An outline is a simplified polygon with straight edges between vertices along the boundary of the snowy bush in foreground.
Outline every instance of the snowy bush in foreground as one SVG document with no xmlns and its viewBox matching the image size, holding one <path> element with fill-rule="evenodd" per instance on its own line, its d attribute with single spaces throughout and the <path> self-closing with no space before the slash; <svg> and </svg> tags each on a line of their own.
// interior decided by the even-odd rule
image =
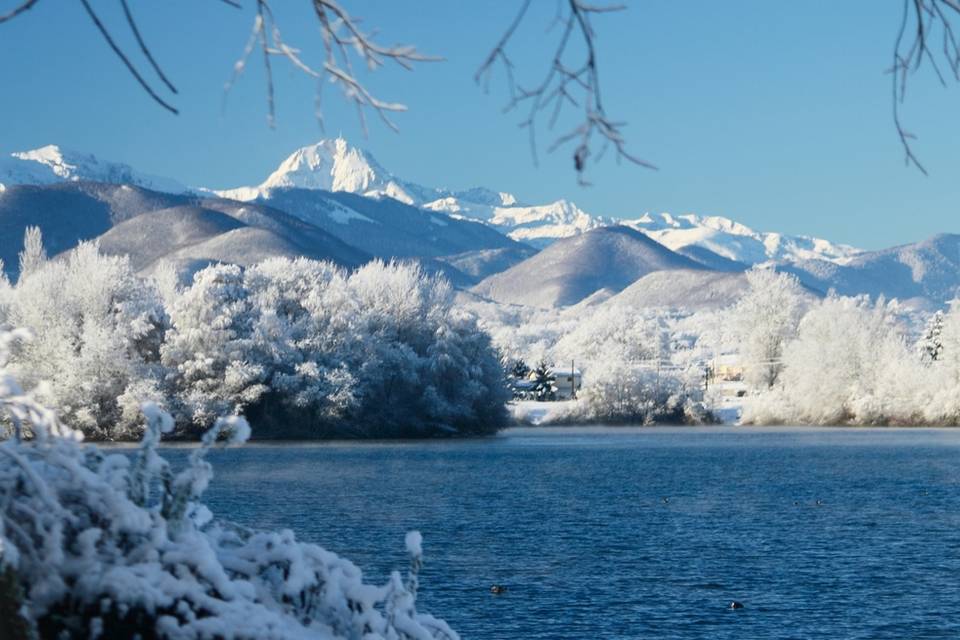
<svg viewBox="0 0 960 640">
<path fill-rule="evenodd" d="M 162 434 L 173 428 L 173 420 L 151 403 L 143 406 L 148 425 L 139 451 L 133 459 L 83 445 L 80 433 L 60 424 L 54 414 L 23 392 L 3 365 L 11 336 L 0 333 L 0 408 L 19 430 L 28 427 L 36 437 L 28 443 L 16 437 L 0 444 L 0 586 L 6 599 L 0 610 L 0 635 L 29 632 L 30 636 L 68 638 L 323 638 L 454 639 L 458 637 L 444 622 L 416 611 L 417 579 L 422 553 L 419 533 L 406 535 L 412 565 L 405 579 L 396 571 L 383 586 L 365 584 L 357 566 L 317 546 L 298 542 L 290 531 L 256 531 L 216 519 L 200 500 L 213 474 L 204 456 L 223 431 L 232 443 L 243 441 L 250 433 L 245 421 L 237 418 L 219 420 L 190 457 L 187 467 L 177 474 L 155 449 Z"/>
</svg>

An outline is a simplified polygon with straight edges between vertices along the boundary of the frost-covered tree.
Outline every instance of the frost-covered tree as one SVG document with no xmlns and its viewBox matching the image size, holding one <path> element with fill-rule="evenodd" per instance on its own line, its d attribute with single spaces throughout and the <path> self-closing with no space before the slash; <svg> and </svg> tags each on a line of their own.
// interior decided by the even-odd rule
<svg viewBox="0 0 960 640">
<path fill-rule="evenodd" d="M 756 267 L 746 272 L 750 290 L 737 302 L 731 314 L 732 331 L 735 337 L 745 373 L 745 381 L 756 389 L 770 388 L 775 384 L 783 366 L 781 360 L 784 345 L 794 335 L 801 316 L 803 301 L 803 292 L 798 280 L 792 275 L 780 273 L 768 268 Z"/>
<path fill-rule="evenodd" d="M 363 339 L 349 351 L 355 360 L 359 392 L 365 400 L 350 414 L 359 428 L 367 430 L 382 429 L 390 435 L 425 435 L 431 433 L 485 433 L 502 426 L 506 419 L 504 404 L 510 396 L 503 379 L 498 353 L 473 317 L 454 308 L 452 288 L 445 279 L 424 274 L 418 265 L 375 262 L 366 265 L 350 276 L 348 286 L 357 310 L 352 319 L 355 333 Z"/>
<path fill-rule="evenodd" d="M 613 360 L 591 365 L 589 378 L 579 395 L 581 402 L 576 417 L 593 421 L 636 424 L 670 423 L 677 424 L 705 422 L 708 418 L 700 402 L 698 381 L 690 380 L 681 372 L 648 365 Z"/>
<path fill-rule="evenodd" d="M 532 374 L 533 392 L 535 399 L 539 401 L 550 401 L 555 399 L 557 387 L 556 386 L 556 378 L 550 366 L 542 359 L 534 369 Z"/>
<path fill-rule="evenodd" d="M 0 259 L 0 330 L 9 329 L 8 323 L 9 307 L 13 300 L 14 290 L 4 270 L 4 262 Z"/>
<path fill-rule="evenodd" d="M 192 285 L 185 290 L 168 310 L 171 326 L 161 349 L 162 363 L 170 372 L 169 377 L 178 406 L 177 411 L 188 418 L 196 427 L 207 428 L 217 416 L 237 413 L 261 397 L 267 390 L 265 383 L 269 374 L 260 351 L 256 349 L 253 334 L 255 308 L 245 285 L 242 268 L 232 265 L 215 265 L 196 272 Z"/>
<path fill-rule="evenodd" d="M 510 375 L 516 379 L 526 379 L 530 372 L 530 368 L 522 358 L 520 358 L 515 360 L 510 368 Z"/>
<path fill-rule="evenodd" d="M 94 243 L 83 243 L 60 260 L 49 261 L 30 258 L 21 262 L 29 267 L 21 273 L 16 287 L 7 293 L 7 324 L 29 330 L 33 337 L 21 343 L 11 356 L 10 368 L 29 386 L 40 385 L 37 394 L 90 436 L 102 438 L 128 438 L 137 434 L 141 424 L 139 402 L 161 398 L 162 373 L 158 364 L 165 314 L 156 289 L 135 276 L 126 257 L 102 256 Z M 41 244 L 28 242 L 24 256 L 42 256 Z"/>
<path fill-rule="evenodd" d="M 943 335 L 944 315 L 943 311 L 938 310 L 930 317 L 916 346 L 918 354 L 923 362 L 934 362 L 940 359 L 943 354 Z"/>
<path fill-rule="evenodd" d="M 33 226 L 28 226 L 25 231 L 23 249 L 19 255 L 19 270 L 20 278 L 27 276 L 41 268 L 47 262 L 47 255 L 43 244 L 42 233 L 39 227 Z"/>
<path fill-rule="evenodd" d="M 0 280 L 0 323 L 29 329 L 35 336 L 13 351 L 11 366 L 42 396 L 93 438 L 131 438 L 142 424 L 138 409 L 140 400 L 162 401 L 174 414 L 180 435 L 196 435 L 209 427 L 218 416 L 245 413 L 253 418 L 258 437 L 370 436 L 384 437 L 490 433 L 505 425 L 508 393 L 497 351 L 472 315 L 454 307 L 451 285 L 443 279 L 426 275 L 415 265 L 373 262 L 350 274 L 328 262 L 276 259 L 246 268 L 217 264 L 198 271 L 189 286 L 181 287 L 161 269 L 158 279 L 137 278 L 126 258 L 101 256 L 94 244 L 84 244 L 68 255 L 25 270 L 16 286 Z"/>
<path fill-rule="evenodd" d="M 813 307 L 801 320 L 796 339 L 787 345 L 783 353 L 783 371 L 774 388 L 748 401 L 744 411 L 744 421 L 760 423 L 835 424 L 915 424 L 923 421 L 923 410 L 929 389 L 920 364 L 910 353 L 897 320 L 883 300 L 873 303 L 861 298 L 846 298 L 832 295 Z"/>
<path fill-rule="evenodd" d="M 347 410 L 357 404 L 356 383 L 346 353 L 353 340 L 349 326 L 356 306 L 347 288 L 347 278 L 344 272 L 330 263 L 302 259 L 292 260 L 278 258 L 265 261 L 246 270 L 243 283 L 250 293 L 254 314 L 252 332 L 255 352 L 260 353 L 268 372 L 267 394 L 256 403 L 257 414 L 265 416 L 272 410 L 279 410 L 284 420 L 299 423 L 313 423 L 314 430 L 323 421 L 345 419 Z"/>
<path fill-rule="evenodd" d="M 181 411 L 197 426 L 206 426 L 218 413 L 245 412 L 253 421 L 258 437 L 407 436 L 491 432 L 504 424 L 506 391 L 497 352 L 473 318 L 454 309 L 450 285 L 443 279 L 427 276 L 415 265 L 372 262 L 350 275 L 329 263 L 277 258 L 243 270 L 221 265 L 201 270 L 170 308 L 171 327 L 162 350 L 164 365 L 169 368 Z"/>
<path fill-rule="evenodd" d="M 147 425 L 139 451 L 133 457 L 84 445 L 80 433 L 60 422 L 55 413 L 24 391 L 5 367 L 12 336 L 0 332 L 0 415 L 34 434 L 33 442 L 13 437 L 0 445 L 0 638 L 152 638 L 264 640 L 307 638 L 394 640 L 401 638 L 455 640 L 459 637 L 445 622 L 416 610 L 418 574 L 422 561 L 422 537 L 415 530 L 405 537 L 411 565 L 406 577 L 395 571 L 383 585 L 367 584 L 359 567 L 318 546 L 299 542 L 291 531 L 260 531 L 218 518 L 201 500 L 214 474 L 205 456 L 222 435 L 231 443 L 243 442 L 251 433 L 246 422 L 234 417 L 218 420 L 178 470 L 157 451 L 161 436 L 173 429 L 173 420 L 152 403 L 143 405 Z"/>
</svg>

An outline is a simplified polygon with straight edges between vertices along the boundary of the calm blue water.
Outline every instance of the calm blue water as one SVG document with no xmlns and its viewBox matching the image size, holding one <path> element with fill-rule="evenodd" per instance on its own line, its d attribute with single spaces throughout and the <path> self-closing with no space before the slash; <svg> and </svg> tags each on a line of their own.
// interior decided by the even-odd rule
<svg viewBox="0 0 960 640">
<path fill-rule="evenodd" d="M 405 531 L 418 528 L 425 537 L 426 564 L 421 579 L 421 608 L 449 621 L 466 638 L 960 638 L 960 430 L 694 429 L 513 429 L 495 438 L 476 441 L 252 446 L 212 454 L 217 476 L 207 497 L 214 512 L 258 528 L 293 528 L 301 539 L 316 542 L 355 561 L 372 580 L 383 581 L 391 568 L 406 568 L 403 541 Z M 487 591 L 493 582 L 508 585 L 508 593 L 497 597 Z M 726 609 L 733 598 L 746 604 L 742 611 Z"/>
</svg>

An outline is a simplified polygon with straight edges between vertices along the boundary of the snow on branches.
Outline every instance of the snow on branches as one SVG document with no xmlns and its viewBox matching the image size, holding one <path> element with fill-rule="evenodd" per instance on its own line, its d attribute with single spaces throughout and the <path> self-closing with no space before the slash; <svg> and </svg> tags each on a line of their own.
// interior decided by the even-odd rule
<svg viewBox="0 0 960 640">
<path fill-rule="evenodd" d="M 148 423 L 139 452 L 132 458 L 83 444 L 80 433 L 60 423 L 56 415 L 20 389 L 8 371 L 0 366 L 0 412 L 26 426 L 36 436 L 31 442 L 13 438 L 0 444 L 0 587 L 8 600 L 0 610 L 0 626 L 6 632 L 21 632 L 26 637 L 94 638 L 98 637 L 279 639 L 314 638 L 457 639 L 458 635 L 443 622 L 416 610 L 417 575 L 422 562 L 421 536 L 412 531 L 405 543 L 412 562 L 406 581 L 396 571 L 385 585 L 367 584 L 357 566 L 320 547 L 298 541 L 291 531 L 256 531 L 216 518 L 201 500 L 213 473 L 204 456 L 224 432 L 228 443 L 240 443 L 250 435 L 245 421 L 235 417 L 220 419 L 190 456 L 186 467 L 177 473 L 156 449 L 161 436 L 173 427 L 173 419 L 151 403 L 142 407 Z M 7 360 L 10 335 L 0 332 L 0 363 Z"/>
<path fill-rule="evenodd" d="M 374 261 L 350 274 L 327 262 L 275 258 L 247 268 L 220 264 L 198 270 L 189 286 L 181 287 L 164 274 L 159 283 L 136 276 L 126 258 L 100 255 L 96 244 L 83 244 L 60 260 L 45 261 L 40 241 L 24 255 L 39 256 L 15 285 L 0 281 L 0 324 L 28 329 L 31 337 L 11 344 L 7 365 L 39 397 L 92 439 L 129 440 L 138 437 L 144 427 L 139 403 L 152 400 L 173 413 L 179 436 L 199 437 L 219 416 L 246 413 L 261 438 L 334 436 L 405 437 L 491 433 L 505 424 L 507 394 L 496 350 L 472 317 L 454 307 L 450 285 L 442 278 L 427 276 L 415 265 Z"/>
</svg>

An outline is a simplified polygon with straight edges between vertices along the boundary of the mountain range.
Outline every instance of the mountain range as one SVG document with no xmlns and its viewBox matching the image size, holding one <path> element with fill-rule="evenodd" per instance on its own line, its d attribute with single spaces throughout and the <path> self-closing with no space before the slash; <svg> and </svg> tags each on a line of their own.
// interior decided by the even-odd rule
<svg viewBox="0 0 960 640">
<path fill-rule="evenodd" d="M 214 190 L 142 173 L 129 166 L 51 145 L 0 159 L 0 256 L 9 275 L 16 277 L 16 258 L 25 226 L 40 225 L 51 254 L 67 250 L 82 240 L 99 239 L 102 251 L 131 254 L 135 267 L 147 271 L 164 259 L 175 263 L 185 275 L 212 261 L 250 262 L 271 255 L 307 255 L 353 266 L 374 257 L 419 261 L 428 271 L 444 273 L 455 285 L 501 302 L 553 307 L 613 296 L 646 278 L 630 297 L 635 305 L 719 306 L 743 292 L 741 271 L 761 263 L 794 274 L 812 290 L 899 298 L 923 306 L 938 306 L 955 296 L 960 284 L 960 236 L 945 233 L 922 242 L 876 251 L 866 251 L 818 238 L 757 231 L 725 217 L 644 213 L 635 217 L 617 218 L 589 213 L 566 199 L 540 204 L 525 203 L 513 194 L 482 188 L 457 190 L 419 185 L 389 172 L 369 153 L 337 137 L 295 150 L 261 184 Z M 674 272 L 678 278 L 672 291 L 665 277 L 651 274 Z"/>
</svg>

